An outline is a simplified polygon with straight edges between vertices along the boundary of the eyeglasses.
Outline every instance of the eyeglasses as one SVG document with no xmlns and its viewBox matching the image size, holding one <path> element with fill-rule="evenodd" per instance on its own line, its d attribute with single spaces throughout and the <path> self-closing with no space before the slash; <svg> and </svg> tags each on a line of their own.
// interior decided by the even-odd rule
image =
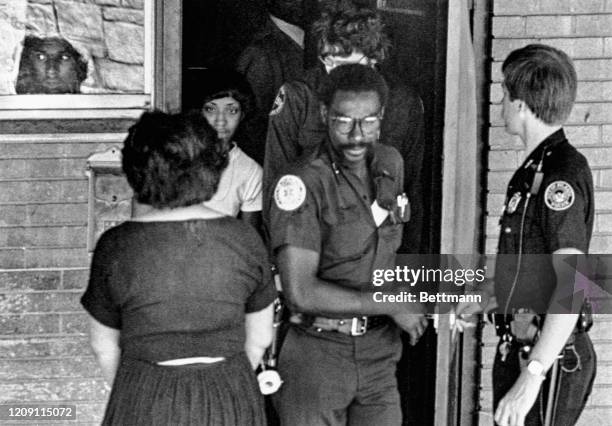
<svg viewBox="0 0 612 426">
<path fill-rule="evenodd" d="M 355 128 L 357 122 L 362 133 L 369 134 L 379 129 L 382 118 L 382 114 L 371 116 L 367 116 L 359 119 L 351 117 L 341 116 L 329 116 L 332 122 L 335 130 L 342 134 L 350 134 Z"/>
<path fill-rule="evenodd" d="M 354 58 L 352 54 L 347 57 L 339 56 L 340 55 L 325 54 L 325 55 L 317 57 L 324 65 L 330 69 L 336 68 L 337 66 L 349 64 L 367 64 L 368 57 L 364 54 L 360 57 Z"/>
</svg>

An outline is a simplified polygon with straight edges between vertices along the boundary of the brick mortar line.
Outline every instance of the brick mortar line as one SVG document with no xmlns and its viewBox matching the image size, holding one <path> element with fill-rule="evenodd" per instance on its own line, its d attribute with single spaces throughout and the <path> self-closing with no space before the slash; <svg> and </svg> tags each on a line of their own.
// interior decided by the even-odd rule
<svg viewBox="0 0 612 426">
<path fill-rule="evenodd" d="M 26 294 L 30 294 L 34 293 L 37 294 L 41 293 L 48 294 L 52 294 L 57 293 L 62 294 L 79 293 L 79 294 L 83 292 L 84 288 L 78 288 L 74 289 L 60 289 L 38 290 L 10 290 L 6 291 L 0 289 L 0 294 L 19 294 L 21 293 Z M 1 313 L 0 317 L 7 314 Z"/>
<path fill-rule="evenodd" d="M 42 376 L 35 378 L 17 378 L 13 379 L 5 378 L 2 379 L 2 384 L 6 383 L 10 384 L 21 383 L 26 381 L 37 380 L 45 381 L 50 380 L 77 380 L 84 379 L 82 380 L 101 379 L 104 377 L 100 376 L 87 375 L 85 376 L 71 376 L 59 375 L 57 376 Z"/>
<path fill-rule="evenodd" d="M 104 400 L 96 399 L 92 400 L 90 399 L 76 400 L 72 399 L 68 400 L 62 399 L 63 400 L 41 401 L 34 401 L 30 400 L 26 401 L 22 400 L 16 401 L 17 400 L 0 401 L 0 405 L 15 404 L 46 404 L 55 405 L 68 404 L 76 401 L 83 404 L 105 404 Z M 22 424 L 26 421 L 19 421 L 19 424 Z M 48 422 L 53 422 L 51 421 L 45 421 L 45 425 Z"/>
<path fill-rule="evenodd" d="M 515 36 L 511 37 L 507 36 L 497 37 L 492 37 L 491 40 L 519 40 L 532 41 L 553 40 L 557 40 L 574 39 L 578 40 L 595 39 L 604 39 L 612 37 L 612 33 L 611 35 L 576 35 L 575 37 L 565 36 L 524 36 Z M 584 57 L 588 59 L 592 57 Z M 572 58 L 578 58 L 577 56 Z"/>
<path fill-rule="evenodd" d="M 50 228 L 73 227 L 86 227 L 89 225 L 85 222 L 81 223 L 73 222 L 72 223 L 68 222 L 63 223 L 61 222 L 54 222 L 50 224 L 38 223 L 39 222 L 35 223 L 22 225 L 22 224 L 17 225 L 17 224 L 0 225 L 0 229 L 25 228 Z"/>
<path fill-rule="evenodd" d="M 95 356 L 90 354 L 91 355 L 69 355 L 62 357 L 55 356 L 53 357 L 27 357 L 5 358 L 0 358 L 0 361 L 22 361 L 26 362 L 35 361 L 53 361 L 72 360 L 77 358 L 80 359 L 91 360 L 95 360 Z"/>
<path fill-rule="evenodd" d="M 10 156 L 0 156 L 0 160 L 6 160 L 4 161 L 13 160 L 81 160 L 86 161 L 88 157 L 78 156 L 65 155 L 63 156 L 32 156 L 28 157 L 14 156 L 16 157 Z"/>
<path fill-rule="evenodd" d="M 8 338 L 9 337 L 12 339 L 19 338 L 23 338 L 27 337 L 27 338 L 43 336 L 44 337 L 49 336 L 47 335 L 26 335 L 17 334 L 13 335 L 0 335 L 0 340 L 4 340 Z M 88 337 L 88 333 L 74 333 L 70 335 L 60 335 L 62 336 L 54 335 L 57 337 L 77 336 L 78 337 Z"/>
<path fill-rule="evenodd" d="M 40 338 L 57 339 L 64 339 L 77 337 L 82 338 L 86 338 L 89 336 L 86 334 L 60 335 L 55 334 L 37 335 L 27 335 L 0 335 L 0 341 L 5 340 L 13 340 L 17 339 L 21 340 L 26 339 Z M 5 336 L 9 336 L 8 338 Z"/>
<path fill-rule="evenodd" d="M 84 205 L 88 204 L 88 201 L 80 201 L 74 200 L 76 201 L 62 202 L 56 201 L 52 201 L 46 202 L 42 201 L 22 202 L 24 201 L 6 202 L 0 202 L 0 207 L 5 206 L 32 206 L 36 205 L 51 206 L 55 205 L 59 206 L 78 205 Z"/>
<path fill-rule="evenodd" d="M 583 413 L 588 411 L 597 410 L 603 410 L 603 409 L 607 410 L 612 409 L 612 405 L 596 405 L 587 403 L 584 409 Z M 492 406 L 486 407 L 481 406 L 478 412 L 483 413 L 490 413 L 492 410 Z M 488 393 L 492 392 L 492 386 L 481 386 L 481 391 Z M 483 400 L 481 395 L 480 400 L 481 401 Z"/>
<path fill-rule="evenodd" d="M 34 311 L 11 313 L 1 313 L 0 318 L 20 317 L 24 316 L 30 316 L 55 315 L 64 315 L 85 314 L 89 314 L 86 310 L 79 305 L 78 310 L 70 311 Z M 84 293 L 84 289 L 80 289 L 80 292 L 75 291 L 74 294 L 77 295 Z M 5 335 L 0 335 L 1 336 Z"/>
<path fill-rule="evenodd" d="M 485 193 L 485 195 L 501 195 L 505 196 L 506 195 L 506 191 L 501 189 L 499 190 L 495 189 L 495 190 L 488 189 Z M 608 187 L 595 187 L 594 189 L 597 196 L 597 193 L 604 193 L 612 192 L 612 188 Z M 604 210 L 608 210 L 610 209 L 606 209 Z"/>
<path fill-rule="evenodd" d="M 540 12 L 536 13 L 514 14 L 497 14 L 494 12 L 492 12 L 488 15 L 495 17 L 562 17 L 585 16 L 612 16 L 612 11 L 601 11 L 597 12 L 593 11 L 587 12 L 560 11 L 558 12 Z"/>
<path fill-rule="evenodd" d="M 24 315 L 28 316 L 41 315 L 66 315 L 85 314 L 88 312 L 83 309 L 79 311 L 62 311 L 54 312 L 56 311 L 42 312 L 39 311 L 35 312 L 26 312 L 10 314 L 0 314 L 0 318 L 5 318 L 11 319 L 8 317 L 23 317 Z M 73 333 L 66 333 L 63 335 L 75 335 L 77 336 L 88 335 L 88 332 L 75 332 Z M 6 335 L 0 335 L 1 337 Z"/>
<path fill-rule="evenodd" d="M 88 245 L 78 246 L 56 246 L 50 245 L 46 246 L 44 245 L 40 245 L 32 246 L 26 245 L 24 246 L 0 246 L 0 251 L 7 250 L 50 250 L 48 249 L 54 250 L 58 249 L 71 250 L 77 250 L 86 249 Z"/>
<path fill-rule="evenodd" d="M 520 40 L 525 40 L 525 43 L 546 41 L 553 40 L 576 40 L 597 39 L 601 39 L 603 40 L 612 38 L 612 33 L 604 35 L 559 35 L 543 36 L 537 35 L 529 36 L 523 35 L 509 36 L 507 35 L 494 37 L 496 36 L 489 37 L 489 41 Z M 571 56 L 572 59 L 582 60 L 597 59 L 607 59 L 611 56 Z M 495 56 L 490 56 L 488 59 L 492 62 L 503 62 L 503 60 L 499 59 Z M 604 53 L 603 55 L 608 55 Z"/>
<path fill-rule="evenodd" d="M 578 106 L 589 105 L 607 105 L 611 103 L 612 99 L 608 100 L 604 100 L 586 101 L 575 102 L 574 107 Z M 499 101 L 501 102 L 489 102 L 489 106 L 498 106 L 503 104 L 503 102 Z M 576 124 L 570 124 L 567 126 L 580 127 L 580 125 Z M 605 82 L 612 82 L 612 80 L 605 80 Z M 494 82 L 497 84 L 501 84 L 501 80 L 500 82 Z M 597 82 L 601 82 L 601 80 L 596 80 Z M 493 126 L 496 127 L 504 127 L 502 126 Z"/>
<path fill-rule="evenodd" d="M 612 33 L 598 34 L 589 33 L 559 34 L 536 34 L 532 33 L 528 34 L 525 33 L 521 34 L 495 34 L 492 32 L 487 36 L 487 40 L 532 40 L 536 41 L 543 40 L 555 40 L 559 39 L 564 40 L 576 39 L 574 40 L 595 39 L 604 39 L 612 37 Z M 10 143 L 9 141 L 4 143 Z M 494 59 L 490 57 L 489 59 Z M 0 138 L 0 143 L 2 142 Z"/>
<path fill-rule="evenodd" d="M 123 143 L 129 132 L 107 132 L 85 133 L 53 133 L 51 137 L 49 133 L 8 133 L 0 135 L 0 143 L 23 144 L 56 144 L 75 143 L 96 144 L 105 143 L 112 144 Z"/>
<path fill-rule="evenodd" d="M 73 267 L 55 267 L 21 268 L 0 268 L 0 273 L 11 272 L 53 272 L 72 271 L 76 271 L 89 270 L 89 267 L 84 266 L 82 267 L 77 267 L 71 266 Z"/>
<path fill-rule="evenodd" d="M 612 143 L 600 144 L 601 143 L 595 144 L 578 144 L 570 142 L 570 143 L 579 150 L 582 149 L 612 149 Z M 505 148 L 499 145 L 492 145 L 488 147 L 490 152 L 496 152 L 511 151 L 521 153 L 525 151 L 525 149 L 515 149 L 513 145 L 507 148 Z M 596 166 L 602 168 L 607 168 L 604 166 Z M 612 168 L 611 164 L 608 168 Z"/>
<path fill-rule="evenodd" d="M 28 224 L 22 225 L 21 224 L 17 225 L 4 225 L 0 224 L 0 229 L 3 228 L 47 228 L 70 227 L 86 227 L 88 222 L 76 223 L 72 223 L 66 222 L 65 224 L 61 223 L 54 222 L 49 224 L 39 223 Z"/>
<path fill-rule="evenodd" d="M 612 56 L 600 56 L 584 57 L 572 56 L 571 58 L 573 62 L 580 61 L 595 61 L 612 60 Z M 592 80 L 593 79 L 588 79 L 580 78 L 577 83 L 584 82 L 608 82 L 612 81 L 610 78 L 604 78 Z M 503 63 L 503 59 L 501 57 L 491 57 L 492 61 L 491 62 L 492 64 Z M 498 84 L 502 82 L 497 81 L 493 81 L 489 80 L 488 83 L 496 83 Z M 612 38 L 612 36 L 607 37 L 601 37 L 604 38 Z M 496 58 L 501 58 L 497 60 Z M 60 159 L 63 157 L 59 157 Z"/>
<path fill-rule="evenodd" d="M 612 81 L 612 80 L 599 78 L 599 79 L 593 78 L 595 79 L 582 79 L 578 80 L 578 83 L 584 82 L 585 83 L 608 82 Z M 602 103 L 604 104 L 609 102 L 605 101 L 593 101 L 587 102 L 582 101 L 577 103 L 579 104 L 592 103 Z M 501 84 L 502 80 L 493 80 L 488 82 L 489 85 L 496 84 Z M 606 58 L 612 60 L 612 56 L 611 58 Z M 501 63 L 501 60 L 497 62 Z"/>
<path fill-rule="evenodd" d="M 77 181 L 88 182 L 87 175 L 82 177 L 51 177 L 29 178 L 6 178 L 0 179 L 0 183 L 21 182 L 53 182 L 64 181 L 68 182 Z"/>
</svg>

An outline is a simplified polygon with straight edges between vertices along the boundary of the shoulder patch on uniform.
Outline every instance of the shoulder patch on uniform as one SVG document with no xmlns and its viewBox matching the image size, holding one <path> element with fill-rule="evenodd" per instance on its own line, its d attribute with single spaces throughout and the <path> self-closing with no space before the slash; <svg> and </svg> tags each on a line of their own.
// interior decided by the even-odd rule
<svg viewBox="0 0 612 426">
<path fill-rule="evenodd" d="M 306 198 L 306 186 L 300 177 L 293 175 L 284 175 L 279 180 L 274 190 L 274 200 L 278 208 L 285 211 L 291 211 L 300 207 L 304 202 Z"/>
<path fill-rule="evenodd" d="M 275 99 L 271 110 L 269 115 L 275 115 L 281 112 L 282 109 L 285 102 L 286 94 L 285 90 L 285 86 L 283 84 L 279 90 L 279 91 Z"/>
<path fill-rule="evenodd" d="M 562 211 L 571 207 L 575 200 L 575 193 L 573 187 L 566 181 L 559 180 L 548 185 L 545 191 L 544 198 L 546 206 L 552 210 L 557 211 Z"/>
</svg>

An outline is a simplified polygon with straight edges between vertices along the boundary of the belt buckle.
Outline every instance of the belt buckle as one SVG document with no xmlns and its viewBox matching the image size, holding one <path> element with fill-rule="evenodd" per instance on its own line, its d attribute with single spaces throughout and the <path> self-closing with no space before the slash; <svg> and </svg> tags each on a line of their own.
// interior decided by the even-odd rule
<svg viewBox="0 0 612 426">
<path fill-rule="evenodd" d="M 368 320 L 367 316 L 363 316 L 361 317 L 354 317 L 352 318 L 351 327 L 351 336 L 360 336 L 365 334 L 367 330 L 367 326 Z"/>
</svg>

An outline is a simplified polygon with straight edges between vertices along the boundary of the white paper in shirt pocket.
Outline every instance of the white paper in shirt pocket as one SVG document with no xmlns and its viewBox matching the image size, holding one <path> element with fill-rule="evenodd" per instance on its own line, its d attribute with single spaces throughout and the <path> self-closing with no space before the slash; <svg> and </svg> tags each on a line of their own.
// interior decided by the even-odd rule
<svg viewBox="0 0 612 426">
<path fill-rule="evenodd" d="M 387 217 L 389 215 L 389 211 L 381 207 L 376 200 L 375 200 L 371 207 L 372 214 L 377 227 L 381 225 Z"/>
</svg>

